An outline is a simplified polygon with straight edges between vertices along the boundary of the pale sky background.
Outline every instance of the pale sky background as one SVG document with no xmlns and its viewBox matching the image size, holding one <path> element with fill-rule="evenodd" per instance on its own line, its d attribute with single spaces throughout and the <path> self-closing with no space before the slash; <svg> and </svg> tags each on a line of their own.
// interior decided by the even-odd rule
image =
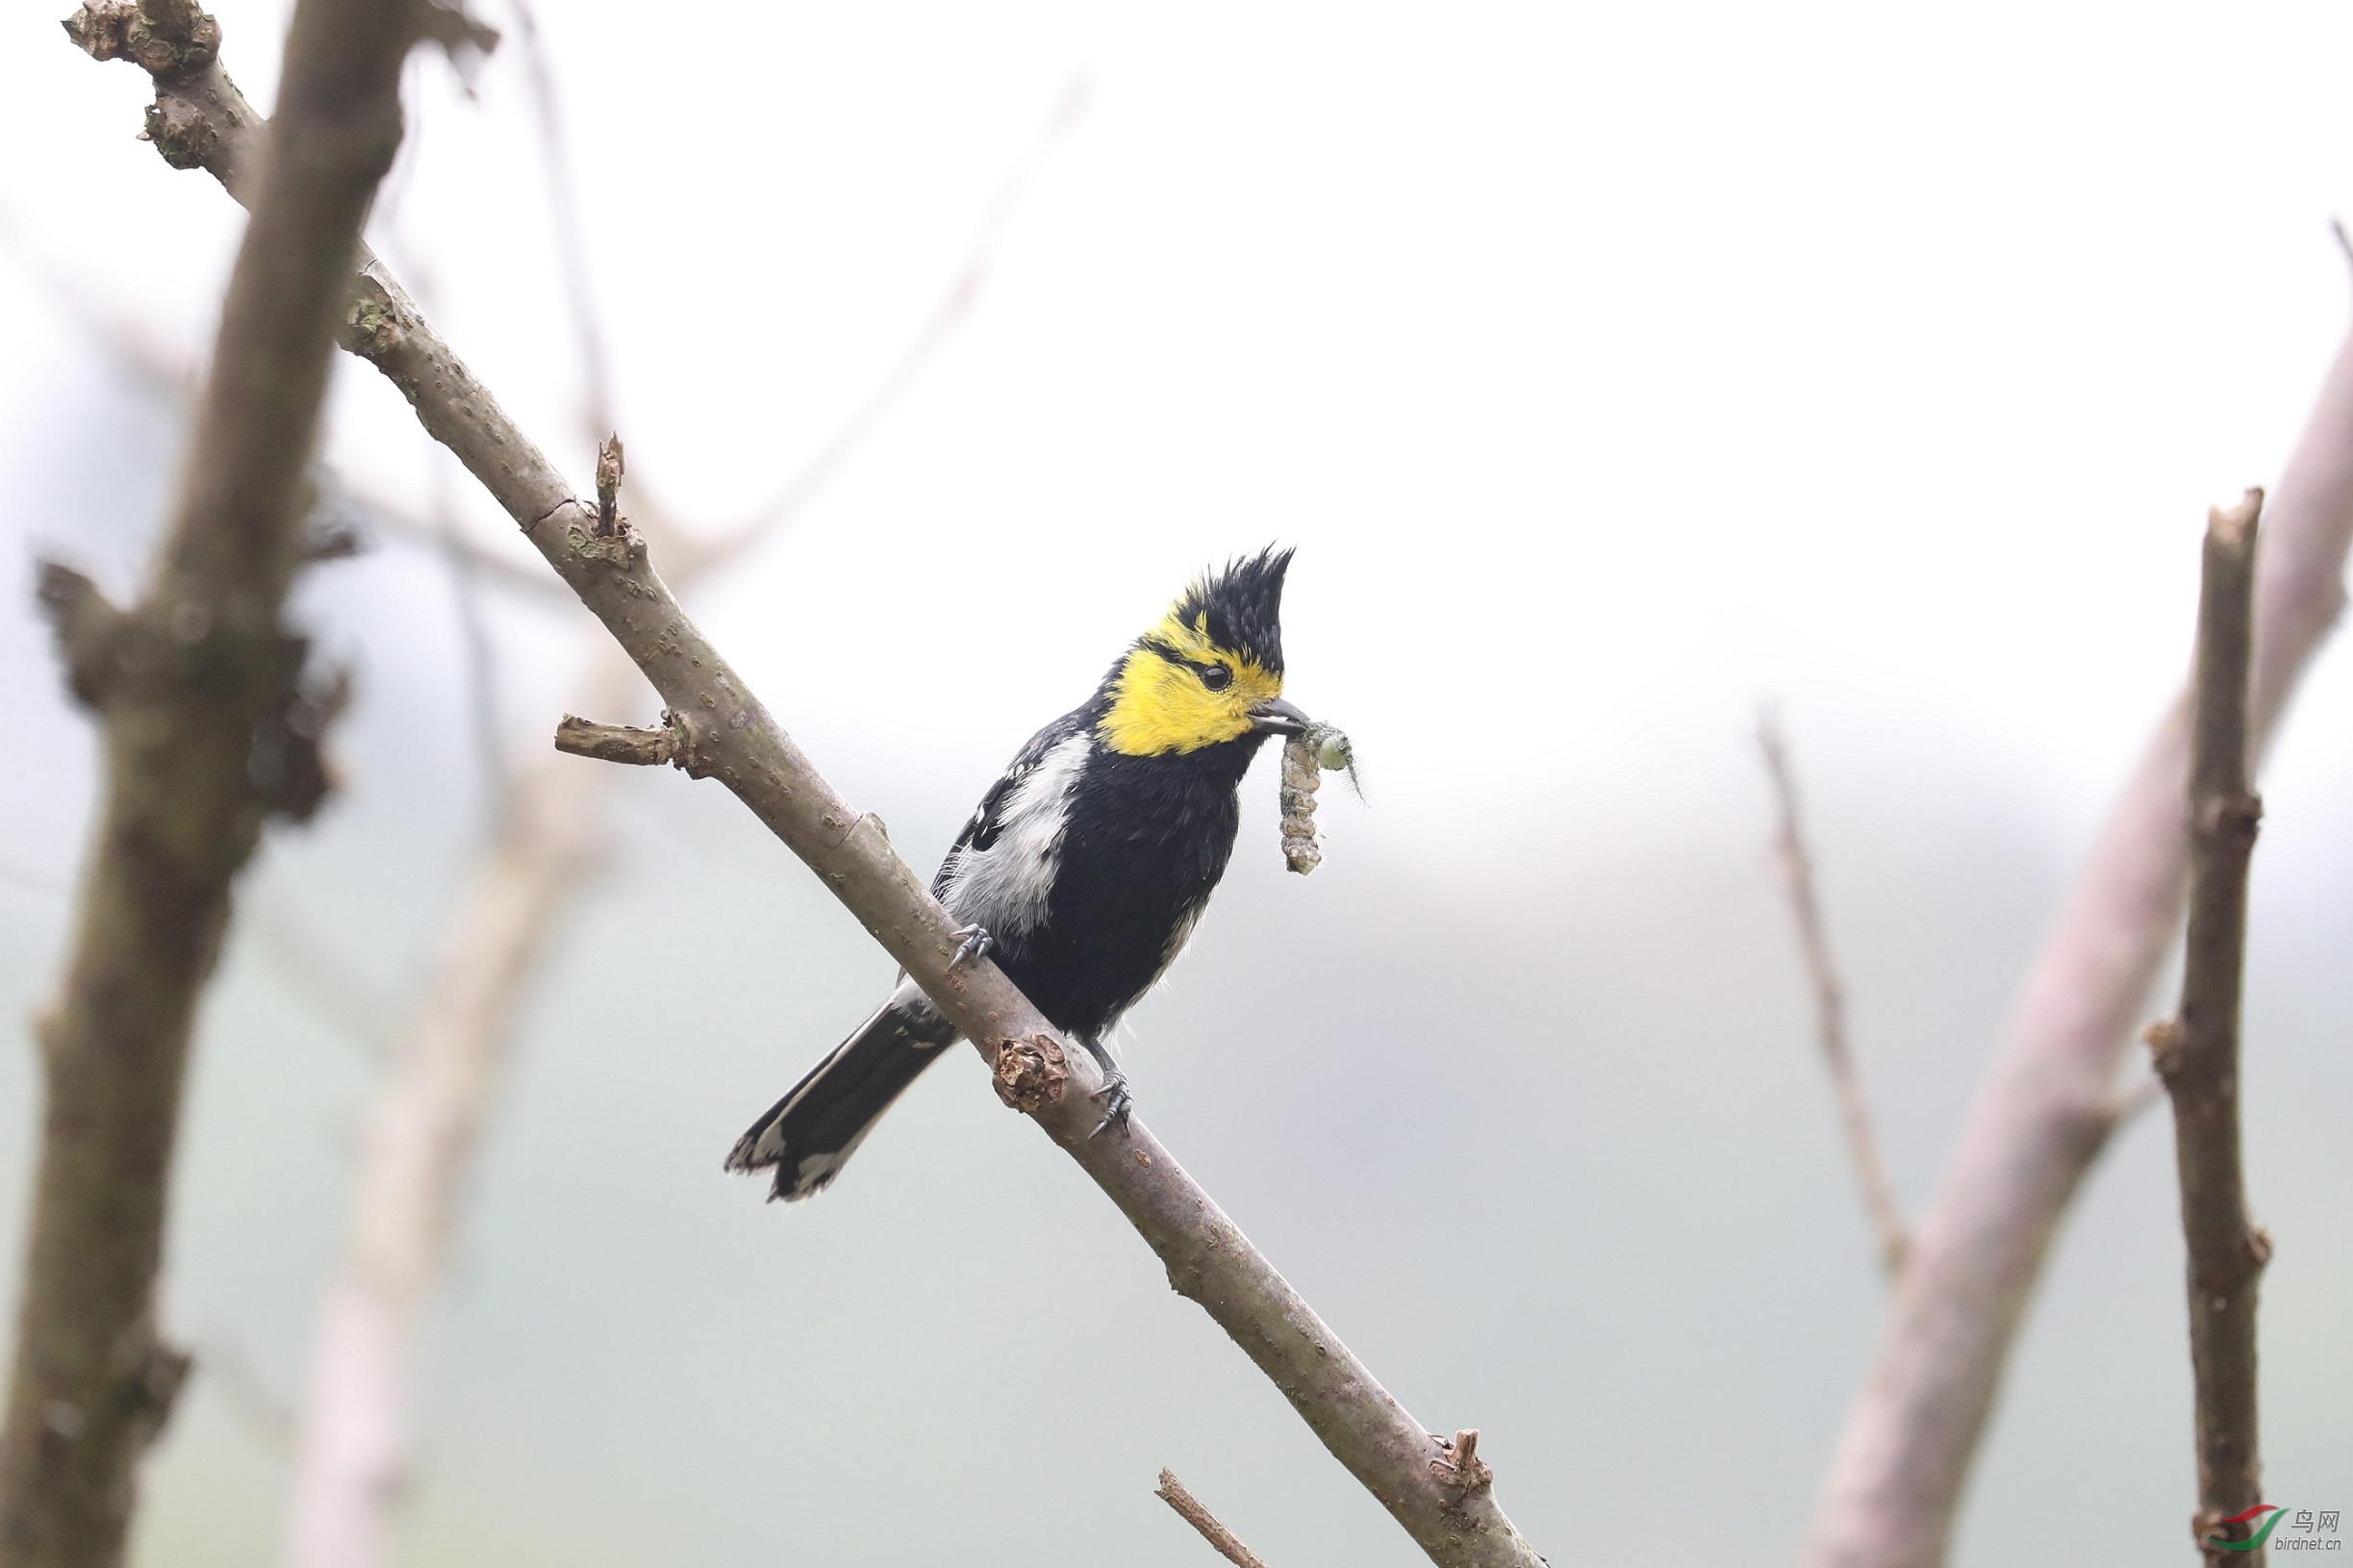
<svg viewBox="0 0 2353 1568">
<path fill-rule="evenodd" d="M 632 476 L 693 521 L 721 526 L 755 508 L 874 382 L 952 277 L 1005 175 L 1075 89 L 1086 108 L 1035 166 L 964 329 L 805 520 L 700 604 L 771 707 L 925 869 L 992 771 L 1203 564 L 1275 540 L 1299 548 L 1285 617 L 1292 696 L 1348 727 L 1365 759 L 1374 805 L 1327 804 L 1328 869 L 1305 885 L 1252 863 L 1274 860 L 1271 799 L 1256 798 L 1220 922 L 1137 1024 L 1143 1113 L 1233 1155 L 1212 1185 L 1341 1330 L 1427 1355 L 1461 1254 L 1420 1253 L 1303 1196 L 1289 1141 L 1431 1177 L 1511 1138 L 1563 1153 L 1528 1230 L 1480 1231 L 1499 1278 L 1539 1277 L 1498 1313 L 1535 1334 L 1563 1324 L 1560 1386 L 1480 1363 L 1493 1338 L 1404 1396 L 1434 1427 L 1524 1388 L 1526 1459 L 1503 1498 L 1555 1559 L 1658 1506 L 1657 1561 L 1785 1561 L 1877 1317 L 1861 1230 L 1836 1164 L 1787 942 L 1758 863 L 1764 808 L 1746 735 L 1758 703 L 1787 715 L 1857 993 L 1866 1061 L 1908 1201 L 1925 1197 L 2025 962 L 2087 834 L 2177 686 L 2206 506 L 2275 479 L 2349 316 L 2332 214 L 2353 215 L 2353 15 L 2340 8 L 783 6 L 681 25 L 641 7 L 546 4 Z M 719 1252 L 759 1248 L 814 1315 L 849 1310 L 797 1246 L 860 1270 L 920 1247 L 858 1207 L 942 1178 L 879 1135 L 826 1211 L 780 1224 L 702 1166 L 856 1014 L 877 959 L 826 923 L 739 814 L 676 779 L 634 780 L 624 864 L 564 961 L 591 977 L 674 942 L 681 964 L 739 948 L 723 1069 L 630 1054 L 598 1009 L 549 1003 L 468 1255 L 533 1260 L 510 1290 L 490 1260 L 460 1284 L 431 1405 L 462 1436 L 420 1505 L 417 1560 L 704 1561 L 747 1542 L 794 1559 L 1195 1562 L 1123 1489 L 1148 1484 L 1050 1379 L 949 1359 L 894 1394 L 848 1355 L 835 1384 L 750 1340 L 723 1367 L 702 1305 L 663 1302 Z M 145 80 L 57 34 L 52 6 L 0 13 L 0 621 L 20 766 L 0 771 L 0 896 L 16 1018 L 42 994 L 89 802 L 87 727 L 60 702 L 26 563 L 50 550 L 131 583 L 164 493 L 175 426 L 139 401 L 38 278 L 35 259 L 181 357 L 202 354 L 239 215 L 134 139 Z M 2353 1366 L 2329 1325 L 2352 1288 L 2353 671 L 2332 649 L 2292 715 L 2268 781 L 2252 1007 L 2280 1006 L 2272 1064 L 2254 1051 L 2258 1204 L 2285 1237 L 2270 1297 L 2274 1472 L 2291 1503 L 2353 1504 Z M 2170 1560 L 2189 1504 L 2165 1134 L 2145 1126 L 2064 1236 L 1977 1487 L 1961 1562 L 2012 1561 L 2013 1528 L 2081 1531 L 2090 1560 Z M 346 805 L 270 853 L 254 905 L 310 910 L 391 987 L 411 973 L 480 805 L 467 750 L 449 589 L 431 558 L 395 545 L 304 590 L 321 642 L 355 663 Z M 175 1237 L 175 1321 L 297 1377 L 311 1290 L 332 1253 L 347 1125 L 367 1075 L 271 999 L 265 964 L 234 955 L 201 1068 Z M 583 379 L 560 282 L 544 166 L 519 51 L 493 59 L 468 95 L 436 59 L 413 65 L 411 139 L 371 237 L 509 410 L 584 487 Z M 1186 1087 L 1202 1035 L 1231 1033 L 1220 999 L 1298 989 L 1253 969 L 1247 934 L 1315 930 L 1328 961 L 1395 938 L 1379 974 L 1429 974 L 1294 1084 L 1315 1129 Z M 267 1550 L 272 1462 L 198 1400 L 163 1457 L 141 1567 Z M 1254 1404 L 1226 1485 L 1271 1561 L 1408 1560 L 1320 1471 L 1289 1416 Z M 340 368 L 328 450 L 360 488 L 406 511 L 448 493 L 497 549 L 532 559 L 365 366 Z M 945 1445 L 804 1496 L 723 1422 L 730 1380 L 771 1376 L 826 1430 L 915 1424 Z M 986 1453 L 988 1421 L 1069 1443 L 1070 1484 L 1117 1499 L 1043 1522 L 941 1501 L 954 1456 Z M 501 702 L 518 749 L 543 745 L 582 651 L 578 616 L 500 601 Z M 604 1105 L 618 1138 L 678 1102 L 680 1147 L 597 1188 L 601 1219 L 567 1209 L 559 1106 Z M 1519 1071 L 1440 998 L 1494 999 L 1556 1021 L 1562 1120 L 1523 1126 Z M 1472 1088 L 1434 1126 L 1367 1087 L 1386 1039 L 1427 1042 Z M 31 1076 L 0 1068 L 0 1281 L 13 1269 Z M 1245 1387 L 1214 1333 L 1169 1319 L 1181 1348 L 1131 1354 L 1190 1398 Z M 222 4 L 232 70 L 266 103 L 285 8 Z M 1007 1143 L 969 1082 L 926 1084 L 901 1114 L 980 1150 Z M 530 1308 L 567 1236 L 636 1282 L 594 1311 L 563 1297 Z M 699 937 L 642 925 L 670 858 L 698 861 Z M 1691 1269 L 1597 1297 L 1579 1262 L 1639 1280 L 1661 1236 L 1686 1237 Z M 647 1370 L 609 1402 L 554 1407 L 618 1347 Z M 1238 1417 L 1186 1407 L 1193 1479 Z M 1095 1225 L 1106 1293 L 1152 1271 Z M 1039 1200 L 1085 1212 L 1067 1174 L 1033 1161 Z M 577 1466 L 552 1457 L 550 1432 L 617 1435 Z M 989 1297 L 980 1272 L 918 1286 L 957 1302 Z M 806 975 L 769 937 L 789 928 L 827 956 Z M 612 1035 L 577 1078 L 556 1041 Z"/>
</svg>

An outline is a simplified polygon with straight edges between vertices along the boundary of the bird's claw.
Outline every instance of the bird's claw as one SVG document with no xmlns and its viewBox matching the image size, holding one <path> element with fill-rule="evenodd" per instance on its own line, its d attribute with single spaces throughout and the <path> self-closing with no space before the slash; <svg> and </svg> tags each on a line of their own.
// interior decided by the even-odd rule
<svg viewBox="0 0 2353 1568">
<path fill-rule="evenodd" d="M 985 959 L 992 953 L 996 946 L 995 939 L 982 926 L 975 923 L 960 928 L 951 933 L 962 942 L 949 963 L 951 968 Z"/>
<path fill-rule="evenodd" d="M 1125 1075 L 1114 1069 L 1107 1073 L 1105 1082 L 1091 1098 L 1104 1102 L 1104 1117 L 1090 1133 L 1089 1138 L 1099 1135 L 1116 1124 L 1124 1132 L 1127 1125 L 1133 1102 Z"/>
</svg>

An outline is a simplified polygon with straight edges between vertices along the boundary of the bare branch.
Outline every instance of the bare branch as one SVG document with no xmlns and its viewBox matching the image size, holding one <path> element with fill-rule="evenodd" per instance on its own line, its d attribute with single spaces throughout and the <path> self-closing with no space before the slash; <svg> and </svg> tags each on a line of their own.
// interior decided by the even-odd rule
<svg viewBox="0 0 2353 1568">
<path fill-rule="evenodd" d="M 0 1555 L 12 1568 L 110 1568 L 119 1561 L 134 1502 L 137 1458 L 164 1422 L 189 1362 L 157 1337 L 155 1287 L 190 1021 L 229 918 L 229 892 L 271 814 L 307 815 L 326 789 L 316 741 L 333 701 L 304 688 L 305 645 L 280 626 L 282 605 L 301 554 L 305 470 L 364 213 L 399 139 L 398 70 L 417 28 L 411 8 L 369 0 L 298 0 L 290 31 L 272 147 L 232 274 L 180 495 L 141 603 L 120 614 L 53 571 L 44 585 L 83 695 L 106 728 L 106 797 L 78 902 L 78 925 L 56 1006 L 40 1026 L 47 1100 L 12 1380 L 0 1444 Z M 217 26 L 184 0 L 90 0 L 67 31 L 99 59 L 127 53 L 164 83 L 217 81 Z M 188 146 L 179 127 L 150 115 L 159 147 Z M 101 625 L 112 656 L 89 663 L 80 643 Z"/>
<path fill-rule="evenodd" d="M 1224 1557 L 1238 1568 L 1267 1568 L 1262 1560 L 1253 1554 L 1202 1505 L 1171 1471 L 1165 1468 L 1159 1474 L 1155 1494 L 1191 1526 Z"/>
<path fill-rule="evenodd" d="M 2164 719 L 2105 824 L 2021 994 L 2006 1043 L 1986 1079 L 1932 1201 L 1913 1226 L 1913 1250 L 1893 1298 L 1890 1319 L 1827 1474 L 1802 1561 L 1809 1568 L 1932 1568 L 1942 1561 L 1952 1521 L 2018 1324 L 2062 1215 L 2114 1125 L 2113 1083 L 2182 917 L 2187 854 L 2183 817 L 2189 737 L 2184 706 Z M 2310 660 L 2341 615 L 2347 542 L 2353 539 L 2353 338 L 2334 363 L 2306 429 L 2267 502 L 2264 547 L 2255 564 L 2254 649 L 2248 730 L 2260 756 Z"/>
<path fill-rule="evenodd" d="M 2251 490 L 2236 507 L 2213 511 L 2205 544 L 2191 714 L 2188 851 L 2190 867 L 2187 950 L 2178 1020 L 2149 1031 L 2156 1068 L 2172 1100 L 2185 1235 L 2199 1497 L 2191 1531 L 2209 1564 L 2264 1561 L 2264 1548 L 2246 1549 L 2253 1522 L 2229 1525 L 2262 1503 L 2256 1366 L 2258 1293 L 2272 1242 L 2248 1215 L 2241 1150 L 2239 1065 L 2248 869 L 2263 808 L 2249 784 L 2247 710 L 2253 569 L 2263 493 Z"/>
<path fill-rule="evenodd" d="M 599 536 L 596 515 L 511 421 L 492 394 L 436 333 L 378 258 L 365 257 L 344 337 L 345 346 L 377 367 L 408 397 L 424 426 L 469 468 L 662 695 L 699 774 L 718 777 L 805 861 L 992 1063 L 1001 1043 L 1059 1035 L 990 961 L 950 967 L 959 944 L 949 917 L 889 844 L 877 822 L 845 803 L 695 625 L 648 562 L 644 541 L 621 523 L 619 539 Z M 1142 1125 L 1131 1121 L 1126 1137 L 1096 1139 L 1088 1097 L 1101 1082 L 1091 1057 L 1067 1051 L 1071 1089 L 1034 1114 L 1040 1125 L 1090 1174 L 1167 1264 L 1174 1286 L 1204 1307 L 1288 1398 L 1323 1441 L 1437 1563 L 1533 1566 L 1540 1560 L 1483 1489 L 1454 1499 L 1430 1468 L 1444 1451 L 1409 1417 Z"/>
<path fill-rule="evenodd" d="M 1863 1204 L 1878 1235 L 1883 1270 L 1891 1278 L 1901 1272 L 1910 1240 L 1885 1167 L 1848 1039 L 1844 991 L 1833 957 L 1816 890 L 1811 856 L 1805 837 L 1797 785 L 1777 718 L 1769 710 L 1759 715 L 1758 742 L 1777 805 L 1776 850 L 1813 991 L 1821 1048 Z"/>
</svg>

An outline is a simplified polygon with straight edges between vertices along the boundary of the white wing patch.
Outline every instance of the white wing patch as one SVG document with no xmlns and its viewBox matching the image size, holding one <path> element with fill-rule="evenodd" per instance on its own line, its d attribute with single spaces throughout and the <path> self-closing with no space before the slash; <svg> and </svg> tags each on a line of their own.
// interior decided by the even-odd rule
<svg viewBox="0 0 2353 1568">
<path fill-rule="evenodd" d="M 1019 940 L 1044 921 L 1068 816 L 1068 795 L 1093 743 L 1082 733 L 1058 743 L 1042 757 L 1036 769 L 1008 794 L 999 812 L 998 836 L 987 849 L 960 849 L 945 874 L 942 903 L 959 921 L 977 923 L 1000 940 Z"/>
</svg>

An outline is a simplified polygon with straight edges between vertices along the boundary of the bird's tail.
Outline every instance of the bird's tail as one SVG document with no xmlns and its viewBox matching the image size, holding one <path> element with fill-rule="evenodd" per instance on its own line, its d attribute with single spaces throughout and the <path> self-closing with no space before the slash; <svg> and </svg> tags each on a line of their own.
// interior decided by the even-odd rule
<svg viewBox="0 0 2353 1568">
<path fill-rule="evenodd" d="M 957 1032 L 912 982 L 902 981 L 889 1000 L 740 1137 L 725 1163 L 729 1172 L 775 1171 L 772 1200 L 798 1201 L 824 1189 L 898 1096 L 954 1041 Z"/>
</svg>

